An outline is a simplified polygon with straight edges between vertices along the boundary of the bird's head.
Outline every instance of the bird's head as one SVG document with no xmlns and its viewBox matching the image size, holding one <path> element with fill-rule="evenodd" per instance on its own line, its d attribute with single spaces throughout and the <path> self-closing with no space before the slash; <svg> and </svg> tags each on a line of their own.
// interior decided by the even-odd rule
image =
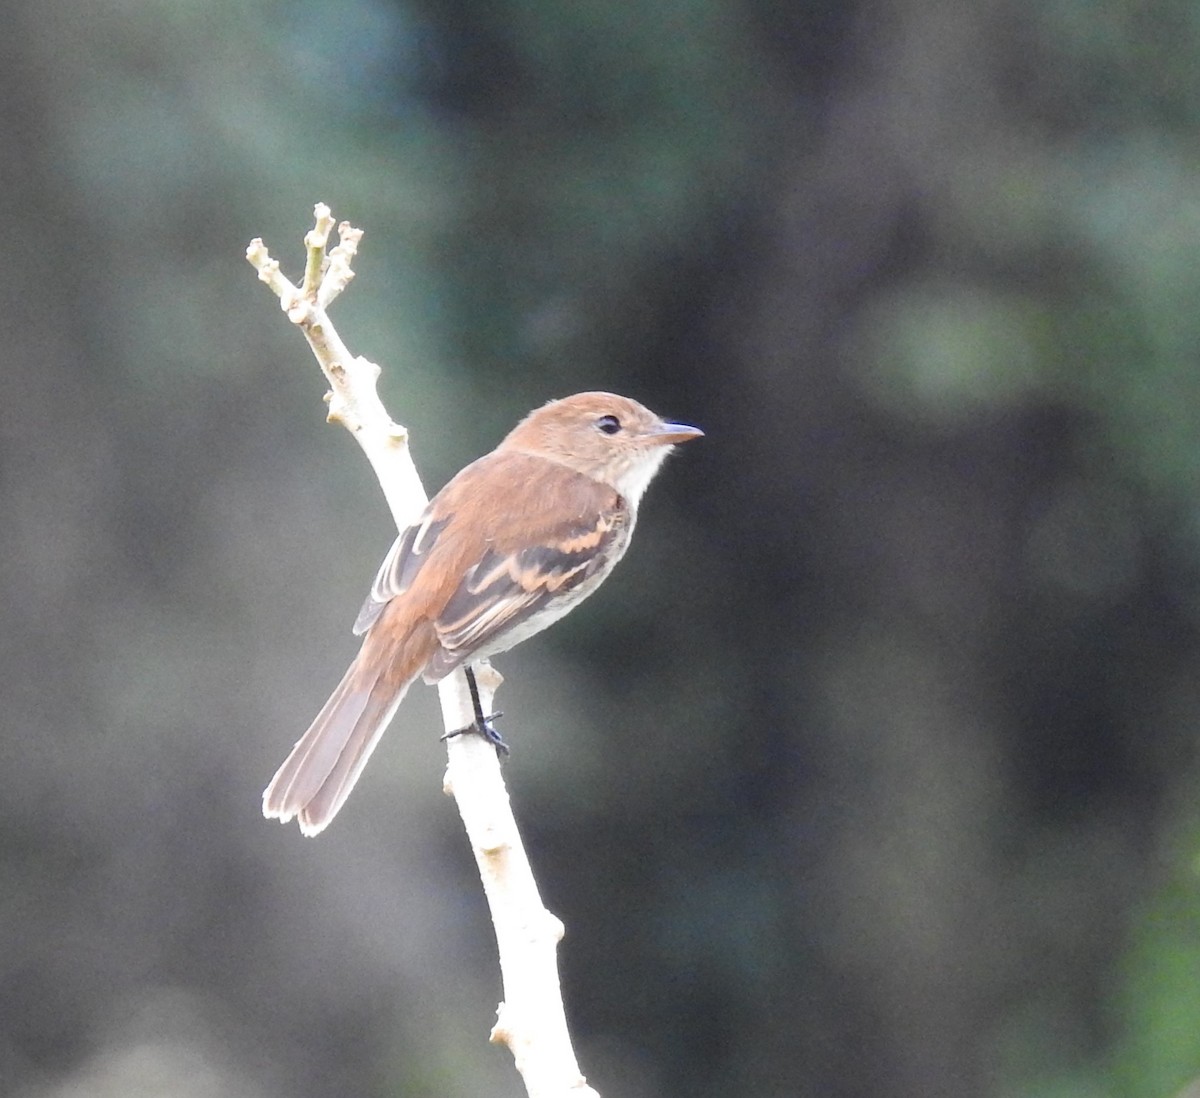
<svg viewBox="0 0 1200 1098">
<path fill-rule="evenodd" d="M 550 402 L 527 415 L 501 443 L 501 449 L 533 454 L 552 460 L 613 487 L 635 507 L 668 453 L 678 444 L 704 435 L 697 427 L 665 420 L 633 399 L 605 392 L 586 392 Z"/>
</svg>

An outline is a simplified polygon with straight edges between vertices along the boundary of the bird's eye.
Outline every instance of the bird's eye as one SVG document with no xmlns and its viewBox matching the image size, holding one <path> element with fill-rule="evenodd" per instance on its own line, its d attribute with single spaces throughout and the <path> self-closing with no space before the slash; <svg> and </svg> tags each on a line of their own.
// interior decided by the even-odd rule
<svg viewBox="0 0 1200 1098">
<path fill-rule="evenodd" d="M 612 415 L 604 415 L 596 420 L 596 426 L 602 432 L 608 435 L 613 435 L 620 431 L 621 424 L 618 418 Z"/>
</svg>

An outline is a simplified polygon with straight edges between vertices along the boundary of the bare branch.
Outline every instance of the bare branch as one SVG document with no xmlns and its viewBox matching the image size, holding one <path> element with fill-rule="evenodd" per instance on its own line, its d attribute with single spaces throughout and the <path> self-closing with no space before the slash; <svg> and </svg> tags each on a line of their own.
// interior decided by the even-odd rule
<svg viewBox="0 0 1200 1098">
<path fill-rule="evenodd" d="M 600 1098 L 579 1072 L 565 1021 L 555 951 L 564 931 L 561 922 L 545 909 L 519 835 L 494 749 L 479 736 L 458 736 L 447 740 L 448 762 L 443 788 L 454 796 L 475 856 L 496 931 L 505 997 L 490 1039 L 509 1046 L 530 1098 Z M 306 263 L 301 287 L 289 282 L 260 239 L 251 241 L 246 257 L 278 299 L 288 318 L 301 329 L 330 385 L 328 420 L 349 429 L 372 465 L 398 528 L 403 529 L 417 518 L 428 500 L 409 452 L 407 429 L 393 421 L 377 395 L 378 365 L 351 354 L 327 316 L 326 308 L 344 291 L 354 275 L 352 263 L 363 234 L 344 221 L 337 228 L 338 244 L 326 251 L 334 223 L 330 208 L 322 203 L 314 207 L 315 226 L 305 235 Z M 465 676 L 460 670 L 438 684 L 446 731 L 464 728 L 475 719 Z M 502 677 L 485 662 L 475 665 L 481 701 L 487 712 Z"/>
</svg>

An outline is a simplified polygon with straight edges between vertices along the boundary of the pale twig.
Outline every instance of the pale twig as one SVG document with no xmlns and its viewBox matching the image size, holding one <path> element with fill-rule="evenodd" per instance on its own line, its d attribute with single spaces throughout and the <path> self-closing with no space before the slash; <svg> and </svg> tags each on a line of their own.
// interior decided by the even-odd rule
<svg viewBox="0 0 1200 1098">
<path fill-rule="evenodd" d="M 408 430 L 393 421 L 379 398 L 376 385 L 381 369 L 365 358 L 351 354 L 327 316 L 326 305 L 336 298 L 354 276 L 350 264 L 363 232 L 344 222 L 338 227 L 339 243 L 327 256 L 325 248 L 334 223 L 329 208 L 319 203 L 315 209 L 316 225 L 305 237 L 307 256 L 303 284 L 299 288 L 286 279 L 260 239 L 250 242 L 246 257 L 276 296 L 289 319 L 301 329 L 330 385 L 328 421 L 342 424 L 352 433 L 372 465 L 398 528 L 404 528 L 418 516 L 427 499 L 408 449 Z"/>
<path fill-rule="evenodd" d="M 447 740 L 448 764 L 443 786 L 455 799 L 476 859 L 496 931 L 504 993 L 491 1039 L 509 1046 L 530 1098 L 599 1098 L 580 1073 L 565 1022 L 555 949 L 564 932 L 561 922 L 544 907 L 518 832 L 494 749 L 479 736 L 457 736 Z M 399 529 L 414 521 L 428 501 L 409 451 L 407 430 L 391 419 L 377 394 L 378 365 L 350 353 L 326 315 L 326 308 L 343 292 L 353 277 L 352 263 L 363 233 L 344 222 L 337 226 L 338 244 L 327 251 L 334 222 L 328 205 L 315 206 L 315 227 L 305 236 L 306 262 L 301 287 L 291 284 L 259 238 L 250 243 L 246 257 L 278 299 L 287 317 L 301 329 L 330 385 L 328 421 L 342 424 L 355 438 L 372 465 Z M 446 731 L 463 728 L 475 719 L 466 678 L 460 671 L 438 684 Z M 487 712 L 501 677 L 483 662 L 475 667 L 481 702 Z"/>
</svg>

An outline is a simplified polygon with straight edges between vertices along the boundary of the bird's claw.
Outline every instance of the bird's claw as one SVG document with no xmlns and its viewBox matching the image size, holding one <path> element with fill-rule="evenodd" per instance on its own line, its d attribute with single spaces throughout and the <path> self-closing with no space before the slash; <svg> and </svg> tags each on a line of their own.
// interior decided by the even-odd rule
<svg viewBox="0 0 1200 1098">
<path fill-rule="evenodd" d="M 503 715 L 500 711 L 474 721 L 465 727 L 444 734 L 439 738 L 444 741 L 466 734 L 478 734 L 496 749 L 498 755 L 505 756 L 510 755 L 510 749 L 493 723 L 497 719 Z"/>
</svg>

